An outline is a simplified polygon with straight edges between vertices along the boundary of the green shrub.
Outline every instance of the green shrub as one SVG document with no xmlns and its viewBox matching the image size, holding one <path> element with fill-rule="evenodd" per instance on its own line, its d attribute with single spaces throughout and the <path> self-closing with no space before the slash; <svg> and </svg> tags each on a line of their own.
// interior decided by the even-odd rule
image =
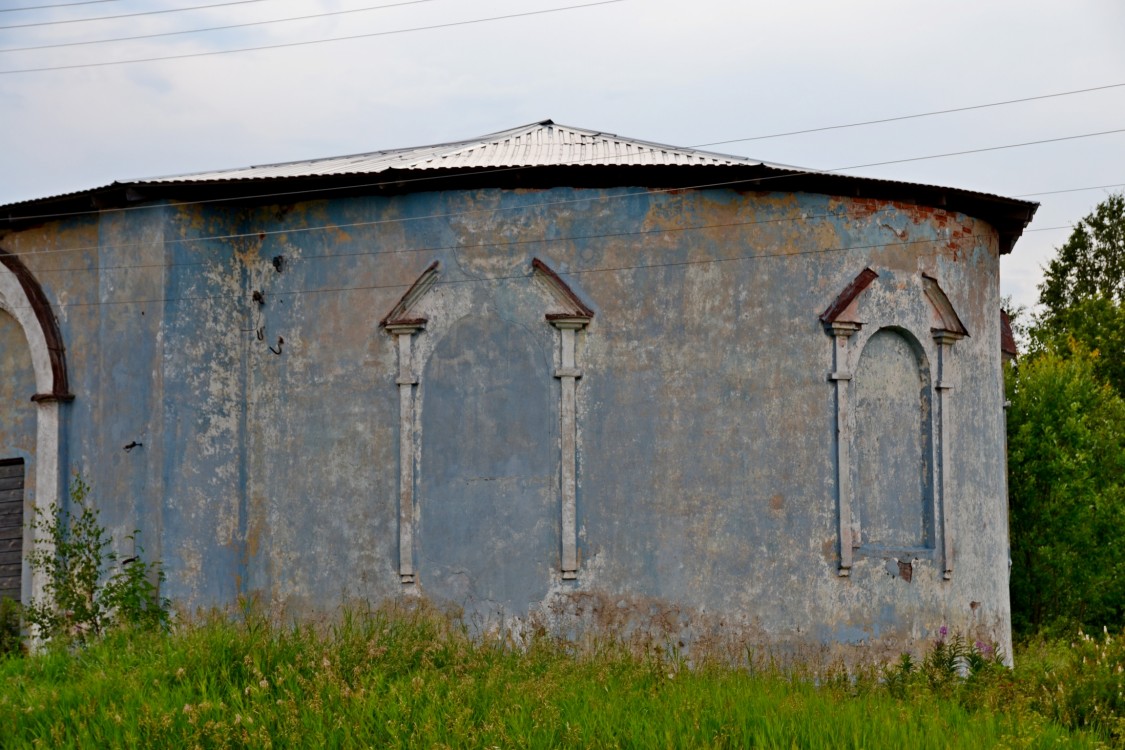
<svg viewBox="0 0 1125 750">
<path fill-rule="evenodd" d="M 943 626 L 941 636 L 919 662 L 905 652 L 894 665 L 883 668 L 881 675 L 882 684 L 892 696 L 902 699 L 922 693 L 926 693 L 957 700 L 968 708 L 987 703 L 987 694 L 996 687 L 998 682 L 1009 677 L 1009 671 L 1004 662 L 1005 656 L 995 645 L 979 642 L 971 643 L 958 633 L 946 640 L 947 631 Z"/>
<path fill-rule="evenodd" d="M 1009 371 L 1007 382 L 1009 398 L 1008 439 L 1012 565 L 1010 582 L 1013 630 L 1020 635 L 1039 633 L 1064 636 L 1082 626 L 1093 629 L 1120 624 L 1125 616 L 1125 492 L 1125 399 L 1095 376 L 1093 356 L 1076 347 L 1066 354 L 1049 352 L 1021 364 L 1018 371 Z"/>
<path fill-rule="evenodd" d="M 31 601 L 25 608 L 25 617 L 39 638 L 83 644 L 89 639 L 102 636 L 109 628 L 120 625 L 162 629 L 167 627 L 169 602 L 161 598 L 158 589 L 165 577 L 159 563 L 147 563 L 140 557 L 144 550 L 138 546 L 136 556 L 123 560 L 112 549 L 111 539 L 99 521 L 99 513 L 90 495 L 90 486 L 77 475 L 70 486 L 70 512 L 65 514 L 58 506 L 38 510 L 32 524 L 39 532 L 40 542 L 27 557 L 32 569 L 45 577 L 45 596 Z M 128 539 L 135 541 L 136 531 Z"/>
<path fill-rule="evenodd" d="M 20 629 L 20 608 L 18 603 L 8 597 L 0 597 L 0 659 L 12 654 L 17 654 L 21 652 L 22 641 Z"/>
</svg>

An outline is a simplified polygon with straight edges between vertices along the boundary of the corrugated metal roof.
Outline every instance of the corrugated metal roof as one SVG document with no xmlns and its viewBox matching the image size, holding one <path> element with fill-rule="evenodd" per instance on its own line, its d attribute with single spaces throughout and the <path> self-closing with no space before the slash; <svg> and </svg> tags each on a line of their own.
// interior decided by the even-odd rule
<svg viewBox="0 0 1125 750">
<path fill-rule="evenodd" d="M 532 171 L 549 181 L 561 179 L 573 185 L 620 185 L 625 178 L 630 185 L 704 187 L 691 177 L 679 182 L 677 166 L 704 168 L 734 179 L 722 183 L 752 185 L 758 190 L 766 180 L 786 178 L 775 185 L 780 189 L 901 200 L 941 206 L 992 221 L 1001 232 L 1001 254 L 1006 254 L 1035 214 L 1036 203 L 954 188 L 840 174 L 628 138 L 604 132 L 566 126 L 545 120 L 464 141 L 336 157 L 115 182 L 101 188 L 0 205 L 0 224 L 10 225 L 159 199 L 207 198 L 208 191 L 223 191 L 221 200 L 267 198 L 253 185 L 262 180 L 294 180 L 294 189 L 276 196 L 318 195 L 324 185 L 364 183 L 360 187 L 378 188 L 364 177 L 387 173 L 391 182 L 426 190 L 430 178 L 440 174 L 479 175 L 491 185 L 504 184 L 504 174 L 512 169 L 512 184 L 536 184 Z M 418 172 L 417 178 L 405 179 L 402 172 Z M 636 167 L 638 176 L 622 177 Z"/>
<path fill-rule="evenodd" d="M 391 170 L 420 170 L 600 165 L 691 166 L 765 165 L 781 168 L 785 167 L 747 158 L 624 138 L 612 134 L 561 125 L 545 120 L 539 122 L 463 141 L 412 148 L 373 152 L 369 153 L 138 180 L 148 184 L 221 181 L 358 174 L 375 174 Z"/>
</svg>

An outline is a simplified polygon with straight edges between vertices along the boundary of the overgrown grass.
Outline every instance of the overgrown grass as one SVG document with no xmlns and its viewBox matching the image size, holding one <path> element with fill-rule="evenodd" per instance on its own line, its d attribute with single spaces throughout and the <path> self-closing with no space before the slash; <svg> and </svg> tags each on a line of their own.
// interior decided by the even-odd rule
<svg viewBox="0 0 1125 750">
<path fill-rule="evenodd" d="M 637 654 L 615 644 L 581 650 L 542 636 L 516 648 L 509 640 L 470 638 L 454 620 L 422 607 L 345 613 L 336 625 L 277 627 L 252 612 L 237 621 L 218 616 L 165 633 L 118 630 L 85 647 L 0 660 L 0 747 L 13 747 L 646 747 L 910 747 L 914 748 L 1100 746 L 1122 741 L 1121 640 L 1091 639 L 1075 644 L 1038 644 L 1018 657 L 1015 672 L 983 659 L 966 679 L 960 676 L 973 649 L 883 671 L 821 673 L 816 677 L 778 668 L 756 669 L 709 663 L 693 666 L 665 653 Z"/>
</svg>

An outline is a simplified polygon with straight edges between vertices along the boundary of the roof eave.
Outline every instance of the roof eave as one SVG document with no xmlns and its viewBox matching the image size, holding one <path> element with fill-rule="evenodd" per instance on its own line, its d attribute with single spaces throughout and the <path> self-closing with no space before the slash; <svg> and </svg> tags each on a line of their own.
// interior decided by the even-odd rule
<svg viewBox="0 0 1125 750">
<path fill-rule="evenodd" d="M 80 192 L 0 206 L 0 226 L 15 228 L 97 211 L 116 209 L 159 200 L 270 205 L 366 194 L 386 195 L 447 189 L 500 188 L 546 189 L 553 187 L 641 187 L 667 190 L 718 187 L 740 190 L 800 192 L 891 200 L 943 208 L 989 221 L 999 232 L 1001 254 L 1008 254 L 1036 212 L 1038 203 L 954 188 L 783 168 L 762 164 L 728 165 L 586 165 L 514 167 L 509 169 L 465 167 L 455 169 L 409 170 L 390 169 L 382 172 L 197 181 L 124 182 Z"/>
</svg>

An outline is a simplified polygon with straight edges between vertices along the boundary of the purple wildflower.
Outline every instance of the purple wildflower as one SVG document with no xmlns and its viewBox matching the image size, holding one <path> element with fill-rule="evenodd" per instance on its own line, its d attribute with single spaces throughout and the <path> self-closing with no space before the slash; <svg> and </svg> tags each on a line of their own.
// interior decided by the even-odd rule
<svg viewBox="0 0 1125 750">
<path fill-rule="evenodd" d="M 948 628 L 944 625 L 939 628 L 939 633 L 942 638 L 946 637 L 948 633 Z"/>
</svg>

